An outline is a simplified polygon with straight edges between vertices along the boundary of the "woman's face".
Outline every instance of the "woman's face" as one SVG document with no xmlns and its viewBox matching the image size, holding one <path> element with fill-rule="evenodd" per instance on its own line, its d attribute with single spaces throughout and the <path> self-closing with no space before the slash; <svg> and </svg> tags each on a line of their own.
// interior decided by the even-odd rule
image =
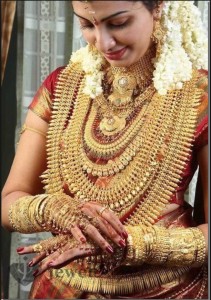
<svg viewBox="0 0 211 300">
<path fill-rule="evenodd" d="M 148 11 L 148 10 L 141 1 L 72 1 L 74 13 L 78 16 L 82 32 L 85 40 L 90 44 L 94 45 L 102 54 L 109 63 L 114 66 L 119 66 L 126 67 L 138 61 L 145 53 L 149 47 L 151 42 L 151 36 L 153 29 L 153 14 Z"/>
</svg>

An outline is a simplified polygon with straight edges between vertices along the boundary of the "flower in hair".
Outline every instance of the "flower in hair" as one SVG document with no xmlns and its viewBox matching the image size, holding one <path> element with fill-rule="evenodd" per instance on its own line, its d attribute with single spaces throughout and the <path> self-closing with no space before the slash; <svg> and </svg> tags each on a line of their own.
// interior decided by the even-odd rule
<svg viewBox="0 0 211 300">
<path fill-rule="evenodd" d="M 190 80 L 192 73 L 192 69 L 198 69 L 203 68 L 207 69 L 207 57 L 208 41 L 200 16 L 200 12 L 193 2 L 194 1 L 166 1 L 162 15 L 161 24 L 166 33 L 164 37 L 160 56 L 155 59 L 155 68 L 153 81 L 158 93 L 162 95 L 166 94 L 169 89 L 181 89 L 184 82 Z"/>
</svg>

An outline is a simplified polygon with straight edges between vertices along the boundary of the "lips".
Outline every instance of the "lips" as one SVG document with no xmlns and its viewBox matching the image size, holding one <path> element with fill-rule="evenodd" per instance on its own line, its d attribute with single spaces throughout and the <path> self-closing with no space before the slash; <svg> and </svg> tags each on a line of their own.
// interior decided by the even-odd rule
<svg viewBox="0 0 211 300">
<path fill-rule="evenodd" d="M 123 48 L 117 51 L 108 53 L 105 54 L 105 57 L 110 60 L 120 60 L 126 51 L 127 49 L 127 47 L 126 47 L 124 48 Z"/>
</svg>

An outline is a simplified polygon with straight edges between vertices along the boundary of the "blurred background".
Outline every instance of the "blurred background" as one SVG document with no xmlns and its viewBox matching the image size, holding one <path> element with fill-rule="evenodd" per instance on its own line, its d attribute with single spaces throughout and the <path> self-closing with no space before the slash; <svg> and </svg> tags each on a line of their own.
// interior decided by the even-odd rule
<svg viewBox="0 0 211 300">
<path fill-rule="evenodd" d="M 10 169 L 19 137 L 19 132 L 26 116 L 27 108 L 40 85 L 49 74 L 58 67 L 67 64 L 70 58 L 71 53 L 76 50 L 85 45 L 76 19 L 73 15 L 70 1 L 1 1 L 1 110 L 1 188 L 3 187 Z M 1 228 L 1 253 L 2 257 L 1 272 L 1 299 L 27 299 L 33 277 L 32 275 L 33 269 L 28 268 L 27 263 L 30 259 L 30 255 L 18 257 L 16 250 L 19 246 L 33 244 L 44 238 L 48 237 L 48 233 L 34 234 L 28 234 L 10 233 Z M 208 7 L 209 1 L 193 1 L 200 8 L 205 26 L 208 29 Z M 197 171 L 186 194 L 186 200 L 193 205 L 197 178 Z"/>
</svg>

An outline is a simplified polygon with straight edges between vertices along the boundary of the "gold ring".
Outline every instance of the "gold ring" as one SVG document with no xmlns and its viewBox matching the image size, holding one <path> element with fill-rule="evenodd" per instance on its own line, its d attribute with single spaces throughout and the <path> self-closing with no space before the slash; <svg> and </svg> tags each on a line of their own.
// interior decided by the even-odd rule
<svg viewBox="0 0 211 300">
<path fill-rule="evenodd" d="M 102 207 L 99 212 L 100 213 L 98 213 L 101 217 L 103 213 L 107 208 L 108 207 Z"/>
<path fill-rule="evenodd" d="M 32 246 L 34 252 L 37 253 L 41 252 L 43 249 L 42 245 L 39 243 Z"/>
<path fill-rule="evenodd" d="M 79 226 L 84 232 L 86 230 L 88 225 L 90 225 L 90 222 L 85 218 L 86 219 L 82 219 L 79 224 Z"/>
</svg>

